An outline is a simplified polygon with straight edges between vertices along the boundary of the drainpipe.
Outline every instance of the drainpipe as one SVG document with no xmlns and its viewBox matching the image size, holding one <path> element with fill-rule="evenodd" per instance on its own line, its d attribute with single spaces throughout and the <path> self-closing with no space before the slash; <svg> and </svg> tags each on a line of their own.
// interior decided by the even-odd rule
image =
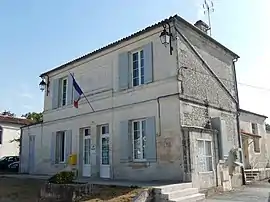
<svg viewBox="0 0 270 202">
<path fill-rule="evenodd" d="M 236 90 L 237 103 L 236 104 L 237 112 L 236 119 L 237 125 L 238 141 L 239 149 L 241 149 L 240 161 L 244 166 L 243 158 L 242 143 L 240 129 L 240 120 L 239 122 L 240 110 L 239 101 L 238 90 L 237 79 L 236 75 L 235 64 L 238 60 L 238 58 L 235 58 L 233 61 L 233 68 L 235 80 Z M 242 181 L 243 185 L 246 185 L 245 175 L 244 168 L 242 165 L 241 167 Z"/>
</svg>

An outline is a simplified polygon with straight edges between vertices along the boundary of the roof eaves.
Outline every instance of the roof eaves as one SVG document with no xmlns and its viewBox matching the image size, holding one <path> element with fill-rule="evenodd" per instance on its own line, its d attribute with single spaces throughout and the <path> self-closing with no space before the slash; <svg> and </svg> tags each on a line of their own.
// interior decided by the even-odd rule
<svg viewBox="0 0 270 202">
<path fill-rule="evenodd" d="M 40 77 L 42 77 L 50 73 L 61 69 L 67 67 L 65 66 L 71 65 L 81 60 L 91 56 L 95 54 L 99 53 L 109 48 L 111 48 L 121 43 L 126 41 L 143 34 L 148 32 L 162 25 L 162 23 L 163 23 L 168 20 L 171 20 L 177 16 L 175 15 L 176 16 L 171 16 L 168 18 L 161 21 L 157 23 L 147 27 L 126 37 L 123 38 L 107 45 L 96 50 L 80 57 L 66 63 L 48 71 L 41 74 Z"/>
<path fill-rule="evenodd" d="M 247 110 L 241 109 L 240 108 L 240 112 L 246 113 L 258 116 L 265 118 L 265 119 L 268 118 L 267 116 L 260 114 L 255 113 Z"/>
<path fill-rule="evenodd" d="M 176 19 L 177 19 L 193 29 L 195 31 L 202 35 L 212 42 L 221 47 L 228 52 L 233 56 L 238 59 L 239 58 L 241 57 L 226 47 L 210 36 L 198 28 L 187 21 L 181 17 L 177 15 L 176 14 Z"/>
<path fill-rule="evenodd" d="M 170 16 L 170 17 L 163 20 L 157 23 L 147 27 L 143 29 L 128 36 L 116 41 L 98 49 L 84 55 L 80 57 L 63 64 L 57 67 L 45 72 L 40 75 L 40 77 L 43 77 L 48 74 L 66 67 L 66 66 L 71 65 L 81 60 L 89 57 L 101 52 L 105 50 L 113 47 L 121 43 L 129 40 L 133 38 L 148 32 L 160 26 L 166 21 L 174 19 L 176 19 L 182 22 L 191 28 L 198 33 L 202 35 L 214 43 L 221 47 L 225 50 L 231 54 L 236 58 L 240 58 L 237 54 L 232 51 L 224 46 L 220 43 L 199 29 L 181 17 L 177 15 L 173 15 L 175 16 Z"/>
</svg>

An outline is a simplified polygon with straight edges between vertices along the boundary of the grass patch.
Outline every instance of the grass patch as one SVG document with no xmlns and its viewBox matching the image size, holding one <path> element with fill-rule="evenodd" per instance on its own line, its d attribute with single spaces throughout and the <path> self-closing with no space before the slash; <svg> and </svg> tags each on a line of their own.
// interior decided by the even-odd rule
<svg viewBox="0 0 270 202">
<path fill-rule="evenodd" d="M 0 202 L 36 202 L 38 198 L 38 194 L 42 186 L 45 182 L 44 180 L 30 179 L 21 179 L 6 177 L 0 177 Z M 132 201 L 132 198 L 142 191 L 142 188 L 135 187 L 131 187 L 111 186 L 100 185 L 98 188 L 98 194 L 93 195 L 82 200 L 84 202 L 100 202 L 104 201 L 113 202 L 128 202 Z"/>
</svg>

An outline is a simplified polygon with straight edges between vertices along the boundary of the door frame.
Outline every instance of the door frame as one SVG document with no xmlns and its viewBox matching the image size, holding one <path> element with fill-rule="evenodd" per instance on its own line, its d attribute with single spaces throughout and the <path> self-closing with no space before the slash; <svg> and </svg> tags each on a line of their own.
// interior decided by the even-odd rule
<svg viewBox="0 0 270 202">
<path fill-rule="evenodd" d="M 35 168 L 35 135 L 29 135 L 29 146 L 28 161 L 28 171 L 29 173 L 33 173 Z"/>
<path fill-rule="evenodd" d="M 91 146 L 92 142 L 91 131 L 91 127 L 87 127 L 83 128 L 82 129 L 82 136 L 83 140 L 82 147 L 83 147 L 82 150 L 83 154 L 82 155 L 83 159 L 82 157 L 82 176 L 85 177 L 91 177 L 92 173 L 90 172 L 92 172 L 91 168 L 92 164 L 91 159 Z M 89 154 L 89 164 L 85 164 L 85 141 L 86 139 L 90 139 L 89 152 L 88 150 Z M 89 170 L 87 171 L 89 171 L 89 175 L 84 175 L 84 170 L 85 168 L 86 170 L 85 165 L 87 165 Z M 86 137 L 85 132 L 86 129 L 90 130 L 89 131 L 89 133 Z"/>
<path fill-rule="evenodd" d="M 100 126 L 100 139 L 99 137 L 100 147 L 99 151 L 100 153 L 99 161 L 100 173 L 100 178 L 111 178 L 111 157 L 110 146 L 111 140 L 109 128 L 109 124 L 105 124 Z M 104 138 L 108 138 L 109 140 L 108 144 L 109 148 L 109 154 L 108 158 L 109 164 L 107 165 L 103 165 L 102 162 L 102 139 Z M 106 129 L 104 134 L 103 132 L 103 127 L 107 127 L 107 132 Z M 107 173 L 103 175 L 103 172 L 104 172 L 107 171 Z M 105 171 L 102 171 L 102 169 L 105 170 Z"/>
</svg>

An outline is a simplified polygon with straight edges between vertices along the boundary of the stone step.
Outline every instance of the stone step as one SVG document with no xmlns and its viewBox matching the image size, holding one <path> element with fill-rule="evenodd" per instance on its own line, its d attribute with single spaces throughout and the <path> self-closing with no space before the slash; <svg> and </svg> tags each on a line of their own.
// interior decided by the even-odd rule
<svg viewBox="0 0 270 202">
<path fill-rule="evenodd" d="M 154 187 L 154 190 L 156 194 L 160 194 L 173 192 L 176 191 L 185 189 L 192 188 L 192 183 L 181 183 L 177 184 L 174 184 L 162 186 Z"/>
<path fill-rule="evenodd" d="M 246 170 L 243 172 L 248 173 L 257 173 L 257 174 L 261 172 L 257 170 L 255 170 L 251 171 L 253 170 Z"/>
<path fill-rule="evenodd" d="M 196 194 L 198 194 L 198 188 L 186 188 L 188 189 L 184 189 L 171 192 L 165 193 L 164 192 L 161 196 L 162 199 L 169 200 L 176 198 L 185 197 L 183 196 L 188 196 Z"/>
<path fill-rule="evenodd" d="M 258 176 L 260 174 L 258 173 L 245 173 L 246 176 Z"/>
<path fill-rule="evenodd" d="M 205 195 L 203 194 L 197 193 L 199 194 L 189 195 L 191 196 L 186 196 L 174 199 L 171 199 L 170 202 L 201 202 L 205 201 Z"/>
</svg>

